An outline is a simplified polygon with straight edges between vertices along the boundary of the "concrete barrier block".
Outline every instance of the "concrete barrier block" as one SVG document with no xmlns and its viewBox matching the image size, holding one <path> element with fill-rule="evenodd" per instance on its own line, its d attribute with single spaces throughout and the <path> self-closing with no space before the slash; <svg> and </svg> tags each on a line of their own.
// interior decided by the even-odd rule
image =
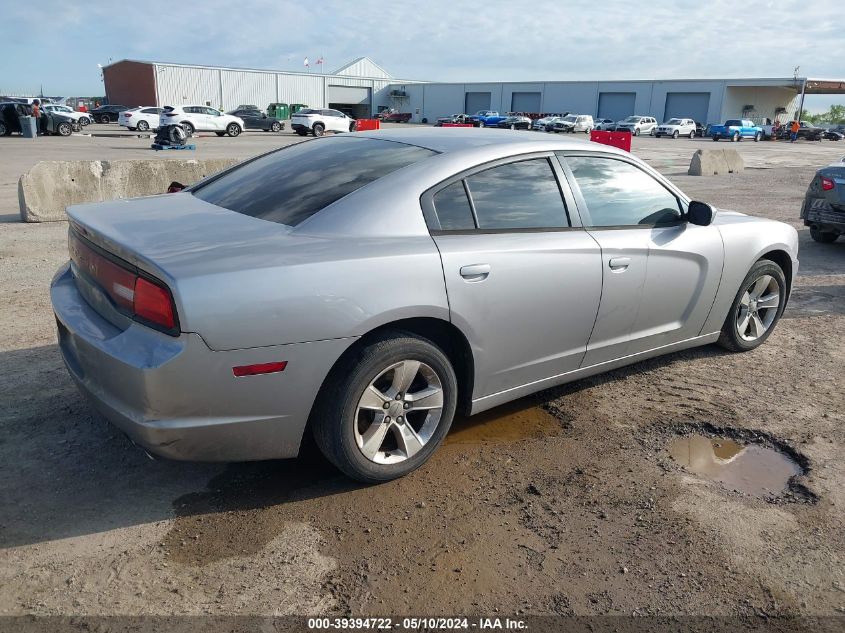
<svg viewBox="0 0 845 633">
<path fill-rule="evenodd" d="M 18 185 L 19 204 L 21 219 L 26 222 L 66 221 L 65 208 L 70 205 L 144 196 L 165 193 L 172 180 L 190 185 L 209 175 L 219 172 L 239 162 L 234 159 L 161 159 L 157 160 L 88 161 L 46 161 L 38 163 L 20 178 Z"/>
<path fill-rule="evenodd" d="M 693 154 L 688 171 L 688 175 L 697 176 L 705 176 L 732 173 L 738 173 L 744 170 L 744 161 L 738 152 L 733 149 L 699 149 Z"/>
</svg>

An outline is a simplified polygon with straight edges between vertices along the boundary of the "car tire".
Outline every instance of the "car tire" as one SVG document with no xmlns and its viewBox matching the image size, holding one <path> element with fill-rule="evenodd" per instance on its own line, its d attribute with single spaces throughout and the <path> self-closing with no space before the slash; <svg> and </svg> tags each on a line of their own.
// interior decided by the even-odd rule
<svg viewBox="0 0 845 633">
<path fill-rule="evenodd" d="M 784 310 L 787 294 L 786 280 L 782 268 L 772 261 L 763 259 L 756 262 L 751 268 L 740 286 L 724 324 L 718 341 L 719 345 L 730 351 L 737 352 L 750 351 L 765 342 L 777 324 Z M 761 308 L 758 303 L 764 299 L 768 307 Z"/>
<path fill-rule="evenodd" d="M 828 231 L 824 231 L 819 228 L 815 227 L 810 227 L 810 235 L 813 241 L 821 243 L 831 243 L 835 241 L 838 237 L 837 233 Z"/>
<path fill-rule="evenodd" d="M 586 135 L 589 135 L 591 132 L 592 131 L 590 127 L 587 127 L 584 131 Z"/>
<path fill-rule="evenodd" d="M 108 124 L 110 121 L 110 117 L 109 119 L 108 115 L 103 115 L 99 118 L 99 122 L 102 124 Z"/>
<path fill-rule="evenodd" d="M 196 132 L 194 125 L 187 121 L 185 121 L 180 124 L 184 131 L 187 137 L 191 137 Z"/>
<path fill-rule="evenodd" d="M 87 118 L 89 117 L 80 117 L 79 121 L 80 125 L 84 127 L 90 124 L 92 122 Z"/>
<path fill-rule="evenodd" d="M 696 134 L 695 130 L 694 130 L 690 132 L 689 135 L 690 140 L 694 140 L 696 136 Z"/>
<path fill-rule="evenodd" d="M 300 129 L 296 129 L 298 130 L 295 130 L 296 134 L 300 136 L 306 136 L 307 134 L 307 130 Z"/>
<path fill-rule="evenodd" d="M 323 124 L 319 123 L 315 123 L 312 127 L 312 134 L 316 137 L 320 137 L 324 135 L 325 128 Z"/>
<path fill-rule="evenodd" d="M 137 130 L 142 132 L 150 130 L 149 129 L 149 125 L 145 120 L 144 122 L 143 120 L 138 122 L 137 126 Z"/>
<path fill-rule="evenodd" d="M 4 123 L 1 119 L 0 122 L 0 136 L 6 136 L 10 134 L 9 129 L 5 122 Z"/>
<path fill-rule="evenodd" d="M 715 142 L 717 142 L 719 139 L 719 137 L 717 136 L 712 136 L 712 140 Z"/>
<path fill-rule="evenodd" d="M 230 123 L 226 129 L 226 134 L 233 138 L 239 136 L 242 131 L 240 127 L 237 123 Z"/>
<path fill-rule="evenodd" d="M 63 122 L 56 126 L 56 132 L 61 136 L 65 137 L 71 135 L 73 129 L 70 123 L 66 122 Z"/>
<path fill-rule="evenodd" d="M 277 121 L 276 121 L 272 123 L 270 127 L 270 131 L 274 132 L 278 132 L 282 129 L 281 124 Z"/>
<path fill-rule="evenodd" d="M 741 139 L 739 132 L 736 132 L 732 135 L 731 140 L 733 142 L 739 142 Z"/>
<path fill-rule="evenodd" d="M 674 139 L 678 139 L 680 135 L 678 130 L 675 130 L 672 135 L 673 140 Z"/>
<path fill-rule="evenodd" d="M 761 139 L 761 134 L 762 133 L 759 132 L 755 133 L 754 140 L 755 142 L 759 142 Z"/>
<path fill-rule="evenodd" d="M 385 333 L 358 348 L 332 370 L 319 394 L 311 416 L 312 429 L 316 443 L 326 458 L 348 476 L 366 483 L 380 483 L 406 475 L 426 462 L 449 431 L 457 403 L 457 382 L 454 369 L 444 352 L 430 340 L 406 332 L 394 331 Z M 401 398 L 432 390 L 441 397 L 431 402 L 442 406 L 414 411 L 413 401 Z M 413 371 L 412 382 L 398 372 Z M 373 442 L 367 447 L 368 435 Z"/>
<path fill-rule="evenodd" d="M 484 121 L 480 121 L 478 127 L 484 128 L 485 126 L 486 128 L 486 123 Z"/>
</svg>

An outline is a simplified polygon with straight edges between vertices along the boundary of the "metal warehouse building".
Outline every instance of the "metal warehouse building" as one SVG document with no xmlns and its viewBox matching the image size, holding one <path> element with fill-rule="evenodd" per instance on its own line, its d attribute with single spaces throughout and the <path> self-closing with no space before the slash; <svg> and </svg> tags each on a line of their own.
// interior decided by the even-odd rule
<svg viewBox="0 0 845 633">
<path fill-rule="evenodd" d="M 368 117 L 396 101 L 390 95 L 390 85 L 398 81 L 371 60 L 363 56 L 328 74 L 216 67 L 130 60 L 122 60 L 103 67 L 103 78 L 108 102 L 130 106 L 200 104 L 230 111 L 241 104 L 254 104 L 263 109 L 270 103 L 299 103 L 314 107 L 331 107 L 345 112 L 356 118 Z M 409 80 L 400 82 L 405 85 L 416 83 Z"/>
<path fill-rule="evenodd" d="M 482 110 L 525 112 L 570 112 L 617 120 L 633 114 L 652 116 L 662 121 L 675 116 L 693 118 L 701 122 L 721 122 L 728 118 L 745 117 L 760 122 L 767 118 L 785 121 L 796 116 L 803 94 L 845 94 L 845 80 L 798 78 L 604 81 L 505 82 L 501 83 L 438 83 L 396 79 L 372 60 L 363 56 L 329 74 L 215 67 L 128 60 L 122 60 L 104 67 L 103 76 L 109 102 L 127 105 L 158 105 L 205 104 L 229 111 L 241 104 L 253 104 L 263 108 L 272 102 L 301 103 L 313 107 L 329 107 L 341 110 L 357 118 L 368 117 L 387 107 L 411 113 L 413 122 L 432 121 L 439 117 Z"/>
</svg>

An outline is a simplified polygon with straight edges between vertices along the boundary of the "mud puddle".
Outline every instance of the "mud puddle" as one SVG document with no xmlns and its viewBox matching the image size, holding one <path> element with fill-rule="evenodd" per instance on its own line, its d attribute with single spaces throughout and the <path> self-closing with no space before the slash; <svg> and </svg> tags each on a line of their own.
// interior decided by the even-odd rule
<svg viewBox="0 0 845 633">
<path fill-rule="evenodd" d="M 561 423 L 553 416 L 542 408 L 523 401 L 516 401 L 470 417 L 456 417 L 443 445 L 498 443 L 507 443 L 527 439 L 537 439 L 559 433 L 561 429 Z"/>
<path fill-rule="evenodd" d="M 675 439 L 668 447 L 671 457 L 687 470 L 719 483 L 728 489 L 759 497 L 769 497 L 778 495 L 788 489 L 790 480 L 794 476 L 803 474 L 804 470 L 798 463 L 785 453 L 755 444 L 743 444 L 732 439 L 707 437 L 700 435 L 692 435 Z"/>
</svg>

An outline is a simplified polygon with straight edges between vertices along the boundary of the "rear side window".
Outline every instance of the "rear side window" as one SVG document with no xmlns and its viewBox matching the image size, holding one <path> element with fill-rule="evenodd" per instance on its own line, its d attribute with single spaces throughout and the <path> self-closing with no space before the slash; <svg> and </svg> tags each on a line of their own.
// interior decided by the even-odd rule
<svg viewBox="0 0 845 633">
<path fill-rule="evenodd" d="M 433 201 L 439 222 L 442 230 L 460 230 L 475 229 L 475 224 L 471 207 L 462 181 L 458 181 L 446 187 L 435 194 Z"/>
<path fill-rule="evenodd" d="M 192 190 L 193 195 L 207 202 L 246 215 L 290 226 L 296 226 L 325 207 L 366 185 L 392 172 L 436 154 L 433 150 L 394 142 L 367 138 L 335 137 L 302 142 L 260 157 L 235 168 L 229 172 Z"/>
<path fill-rule="evenodd" d="M 560 228 L 569 227 L 568 220 L 560 189 L 551 166 L 546 158 L 538 158 L 498 166 L 470 176 L 466 179 L 478 220 L 478 229 L 507 229 Z"/>
</svg>

